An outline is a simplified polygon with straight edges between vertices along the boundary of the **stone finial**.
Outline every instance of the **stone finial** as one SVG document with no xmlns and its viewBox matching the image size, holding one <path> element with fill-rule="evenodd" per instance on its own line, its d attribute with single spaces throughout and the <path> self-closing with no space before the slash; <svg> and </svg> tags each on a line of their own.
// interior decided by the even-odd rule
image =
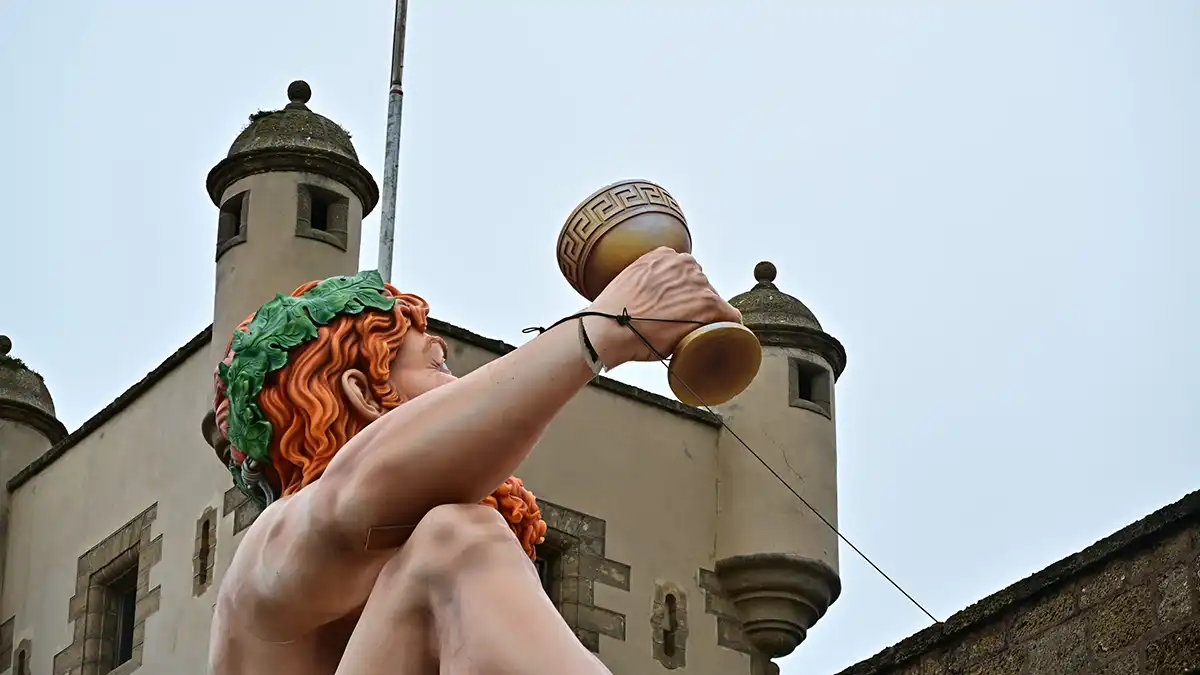
<svg viewBox="0 0 1200 675">
<path fill-rule="evenodd" d="M 768 260 L 757 263 L 754 269 L 755 284 L 750 290 L 731 299 L 730 303 L 742 312 L 745 325 L 757 333 L 764 327 L 789 329 L 793 327 L 821 330 L 820 323 L 808 307 L 798 299 L 781 291 L 774 283 L 777 276 L 777 266 Z M 764 335 L 759 334 L 760 341 L 764 339 Z"/>
<path fill-rule="evenodd" d="M 773 283 L 777 275 L 777 270 L 775 265 L 768 261 L 762 261 L 757 264 L 754 269 L 754 276 L 757 282 L 762 283 Z"/>
<path fill-rule="evenodd" d="M 0 335 L 0 356 L 6 356 L 10 353 L 12 346 L 12 341 L 8 336 L 4 335 Z"/>
<path fill-rule="evenodd" d="M 310 85 L 306 82 L 302 80 L 296 80 L 289 85 L 287 92 L 289 103 L 284 107 L 287 109 L 307 109 L 306 103 L 311 99 L 312 93 Z"/>
</svg>

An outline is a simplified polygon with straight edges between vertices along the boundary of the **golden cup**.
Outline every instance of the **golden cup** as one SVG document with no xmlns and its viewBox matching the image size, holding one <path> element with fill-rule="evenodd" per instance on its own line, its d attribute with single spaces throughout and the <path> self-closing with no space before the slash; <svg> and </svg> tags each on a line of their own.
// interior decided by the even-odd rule
<svg viewBox="0 0 1200 675">
<path fill-rule="evenodd" d="M 557 258 L 564 277 L 584 297 L 592 302 L 620 272 L 646 253 L 664 246 L 681 253 L 691 253 L 692 241 L 685 217 L 676 200 L 662 187 L 643 180 L 626 180 L 598 190 L 572 211 L 561 231 L 557 246 Z M 669 385 L 680 401 L 693 406 L 723 404 L 746 389 L 758 373 L 762 357 L 761 345 L 753 332 L 736 322 L 720 322 L 700 327 L 684 337 L 671 357 L 669 368 Z"/>
</svg>

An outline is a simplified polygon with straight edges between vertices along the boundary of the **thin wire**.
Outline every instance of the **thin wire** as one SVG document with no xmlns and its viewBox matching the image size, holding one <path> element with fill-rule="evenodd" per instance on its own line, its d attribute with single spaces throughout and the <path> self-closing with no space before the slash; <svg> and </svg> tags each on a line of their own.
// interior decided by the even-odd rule
<svg viewBox="0 0 1200 675">
<path fill-rule="evenodd" d="M 692 396 L 700 402 L 701 406 L 716 417 L 722 426 L 790 492 L 827 526 L 840 540 L 844 542 L 914 605 L 936 624 L 942 623 L 844 535 L 777 472 L 735 432 L 727 425 L 721 415 L 717 414 L 708 404 L 704 402 L 686 382 L 671 370 L 665 357 L 650 344 L 632 324 L 631 320 L 644 320 L 639 318 L 630 318 L 626 312 L 621 317 L 625 321 L 619 321 L 633 332 L 651 351 L 667 370 L 669 376 L 674 378 L 687 389 Z"/>
</svg>

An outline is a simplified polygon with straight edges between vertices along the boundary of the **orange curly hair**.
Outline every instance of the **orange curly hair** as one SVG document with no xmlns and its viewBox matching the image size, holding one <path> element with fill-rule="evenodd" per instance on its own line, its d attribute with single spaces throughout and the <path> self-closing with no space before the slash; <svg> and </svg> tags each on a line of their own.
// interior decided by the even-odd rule
<svg viewBox="0 0 1200 675">
<path fill-rule="evenodd" d="M 256 402 L 273 428 L 270 450 L 271 464 L 263 471 L 275 494 L 290 496 L 319 478 L 336 453 L 367 424 L 352 412 L 345 399 L 339 377 L 348 368 L 359 369 L 367 376 L 372 392 L 386 412 L 400 406 L 405 400 L 389 381 L 391 363 L 410 327 L 422 332 L 427 331 L 428 303 L 418 296 L 403 293 L 385 283 L 385 294 L 397 300 L 391 312 L 366 311 L 356 315 L 343 315 L 318 328 L 318 338 L 291 350 L 286 366 L 268 376 Z M 530 559 L 536 559 L 535 546 L 543 542 L 546 529 L 534 496 L 513 476 L 481 503 L 497 509 L 506 518 Z M 228 439 L 229 402 L 222 379 L 215 374 L 215 410 L 217 426 L 223 436 Z M 298 287 L 291 295 L 298 298 L 312 289 L 320 282 L 312 281 Z M 231 448 L 232 461 L 239 465 L 247 458 L 236 448 Z M 232 336 L 225 350 L 225 364 L 232 362 Z M 235 329 L 243 332 L 254 318 L 252 314 Z"/>
</svg>

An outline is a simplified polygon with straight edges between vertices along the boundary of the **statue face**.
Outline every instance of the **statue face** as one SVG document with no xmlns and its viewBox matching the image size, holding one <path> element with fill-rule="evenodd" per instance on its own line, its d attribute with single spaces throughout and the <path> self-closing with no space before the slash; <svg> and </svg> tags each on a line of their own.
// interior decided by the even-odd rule
<svg viewBox="0 0 1200 675">
<path fill-rule="evenodd" d="M 410 400 L 456 379 L 446 365 L 447 345 L 442 338 L 419 331 L 412 327 L 397 351 L 390 369 L 390 383 L 406 400 Z"/>
</svg>

